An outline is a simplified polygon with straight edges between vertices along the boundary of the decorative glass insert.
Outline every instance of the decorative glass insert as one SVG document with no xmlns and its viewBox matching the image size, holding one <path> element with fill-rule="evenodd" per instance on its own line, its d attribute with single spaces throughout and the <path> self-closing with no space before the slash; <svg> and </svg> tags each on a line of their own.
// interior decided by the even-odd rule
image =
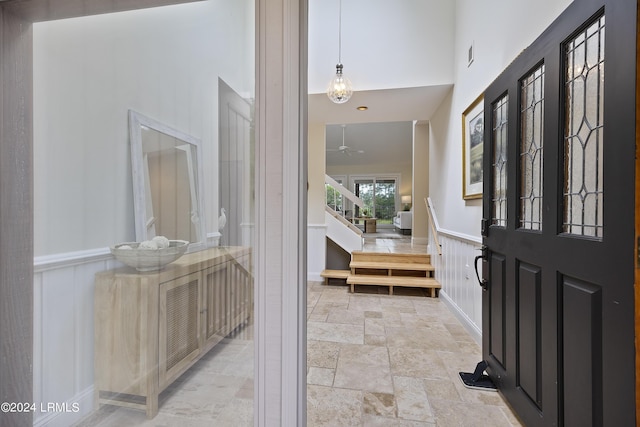
<svg viewBox="0 0 640 427">
<path fill-rule="evenodd" d="M 521 130 L 520 153 L 520 228 L 534 230 L 542 230 L 543 165 L 543 130 L 544 94 L 544 63 L 521 82 Z"/>
<path fill-rule="evenodd" d="M 505 95 L 493 104 L 492 143 L 492 175 L 493 181 L 492 204 L 492 225 L 506 227 L 507 215 L 507 149 L 508 95 Z"/>
<path fill-rule="evenodd" d="M 563 232 L 571 234 L 602 238 L 603 226 L 603 137 L 604 83 L 604 52 L 605 18 L 602 16 L 565 45 L 566 76 L 565 89 L 564 172 L 564 201 Z"/>
</svg>

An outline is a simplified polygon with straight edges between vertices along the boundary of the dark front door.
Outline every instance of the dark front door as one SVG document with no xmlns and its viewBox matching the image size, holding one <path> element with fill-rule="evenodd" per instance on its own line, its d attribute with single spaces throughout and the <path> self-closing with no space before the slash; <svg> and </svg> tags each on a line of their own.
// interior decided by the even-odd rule
<svg viewBox="0 0 640 427">
<path fill-rule="evenodd" d="M 558 19 L 495 80 L 485 93 L 485 122 L 483 232 L 486 248 L 483 274 L 488 284 L 483 296 L 483 357 L 488 363 L 487 372 L 527 426 L 631 426 L 635 424 L 634 310 L 634 184 L 636 49 L 636 0 L 575 0 Z"/>
</svg>

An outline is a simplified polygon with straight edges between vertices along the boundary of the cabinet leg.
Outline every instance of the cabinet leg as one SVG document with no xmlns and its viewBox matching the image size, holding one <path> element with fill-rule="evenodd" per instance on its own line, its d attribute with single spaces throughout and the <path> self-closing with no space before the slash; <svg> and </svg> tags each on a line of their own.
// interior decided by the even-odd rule
<svg viewBox="0 0 640 427">
<path fill-rule="evenodd" d="M 148 419 L 152 419 L 153 418 L 157 415 L 158 411 L 158 394 L 153 394 L 146 397 L 146 414 Z"/>
</svg>

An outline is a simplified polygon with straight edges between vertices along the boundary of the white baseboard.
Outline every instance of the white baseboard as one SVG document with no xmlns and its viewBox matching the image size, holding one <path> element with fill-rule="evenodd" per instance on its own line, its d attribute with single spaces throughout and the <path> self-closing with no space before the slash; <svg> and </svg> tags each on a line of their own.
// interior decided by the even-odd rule
<svg viewBox="0 0 640 427">
<path fill-rule="evenodd" d="M 94 412 L 94 387 L 92 386 L 87 388 L 65 402 L 43 402 L 39 404 L 37 413 L 34 417 L 34 427 L 65 427 L 74 425 Z"/>
<path fill-rule="evenodd" d="M 480 328 L 476 325 L 471 320 L 460 308 L 446 293 L 446 292 L 442 290 L 439 292 L 439 296 L 442 300 L 449 308 L 462 324 L 476 342 L 478 345 L 482 346 L 482 332 Z"/>
</svg>

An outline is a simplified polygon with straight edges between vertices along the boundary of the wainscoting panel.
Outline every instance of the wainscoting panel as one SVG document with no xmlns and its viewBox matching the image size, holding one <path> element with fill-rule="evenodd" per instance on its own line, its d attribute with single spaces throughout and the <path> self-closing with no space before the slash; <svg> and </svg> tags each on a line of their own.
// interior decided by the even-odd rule
<svg viewBox="0 0 640 427">
<path fill-rule="evenodd" d="M 310 281 L 322 281 L 324 280 L 319 274 L 325 269 L 326 257 L 326 238 L 327 228 L 326 224 L 308 224 L 307 229 L 307 279 Z"/>
<path fill-rule="evenodd" d="M 34 400 L 38 409 L 34 414 L 34 426 L 70 426 L 93 412 L 93 384 L 94 380 L 93 363 L 94 320 L 93 315 L 94 277 L 96 272 L 114 268 L 118 263 L 110 255 L 108 249 L 98 250 L 37 258 L 34 263 L 34 364 L 33 368 Z"/>
<path fill-rule="evenodd" d="M 437 232 L 443 255 L 438 255 L 432 237 L 430 241 L 429 250 L 435 270 L 435 276 L 442 286 L 440 297 L 453 311 L 477 342 L 481 345 L 482 329 L 482 289 L 478 283 L 473 265 L 475 257 L 480 254 L 481 238 L 445 231 L 441 229 Z"/>
</svg>

